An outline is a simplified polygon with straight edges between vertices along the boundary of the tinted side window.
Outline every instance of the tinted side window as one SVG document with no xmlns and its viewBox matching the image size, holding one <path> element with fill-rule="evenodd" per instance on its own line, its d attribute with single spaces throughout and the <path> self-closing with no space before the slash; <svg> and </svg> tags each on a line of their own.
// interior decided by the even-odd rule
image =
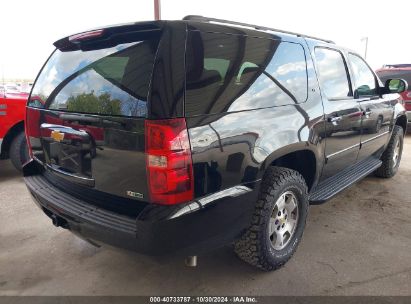
<svg viewBox="0 0 411 304">
<path fill-rule="evenodd" d="M 349 58 L 355 79 L 356 85 L 356 91 L 359 96 L 368 96 L 377 94 L 376 85 L 376 80 L 373 73 L 363 59 L 353 54 L 349 54 Z"/>
<path fill-rule="evenodd" d="M 66 52 L 56 50 L 41 73 L 33 89 L 28 105 L 34 107 L 43 107 L 62 111 L 82 113 L 144 117 L 147 113 L 147 101 L 148 89 L 159 39 L 159 35 L 154 35 L 152 39 L 120 44 L 114 47 L 86 51 L 78 50 Z"/>
<path fill-rule="evenodd" d="M 186 69 L 186 115 L 195 115 L 236 111 L 275 106 L 304 102 L 307 98 L 307 70 L 304 50 L 302 46 L 298 44 L 258 38 L 253 38 L 237 35 L 232 35 L 191 31 L 189 35 L 187 48 Z"/>
<path fill-rule="evenodd" d="M 339 51 L 323 48 L 315 48 L 315 55 L 318 68 L 319 77 L 323 93 L 327 96 L 328 99 L 340 99 L 345 98 L 352 95 L 351 93 L 350 86 L 345 63 L 342 55 Z"/>
</svg>

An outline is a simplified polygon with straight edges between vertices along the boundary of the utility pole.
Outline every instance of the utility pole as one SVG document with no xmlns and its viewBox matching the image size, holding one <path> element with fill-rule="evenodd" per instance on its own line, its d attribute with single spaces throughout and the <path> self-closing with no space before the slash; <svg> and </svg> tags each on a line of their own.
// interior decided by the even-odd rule
<svg viewBox="0 0 411 304">
<path fill-rule="evenodd" d="M 364 59 L 367 59 L 368 41 L 368 37 L 363 37 L 362 39 L 361 37 L 361 42 L 365 41 L 365 50 Z"/>
<path fill-rule="evenodd" d="M 161 18 L 161 0 L 154 0 L 154 14 L 155 20 L 160 20 Z"/>
</svg>

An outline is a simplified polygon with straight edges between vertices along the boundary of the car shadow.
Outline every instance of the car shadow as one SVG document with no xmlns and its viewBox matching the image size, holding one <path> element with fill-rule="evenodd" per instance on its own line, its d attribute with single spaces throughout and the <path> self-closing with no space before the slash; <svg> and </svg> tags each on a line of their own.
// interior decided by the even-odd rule
<svg viewBox="0 0 411 304">
<path fill-rule="evenodd" d="M 247 283 L 256 279 L 260 280 L 270 275 L 271 279 L 278 277 L 284 272 L 280 270 L 275 272 L 266 273 L 240 260 L 235 254 L 231 246 L 227 246 L 202 254 L 198 258 L 198 265 L 195 267 L 189 267 L 184 264 L 185 257 L 180 255 L 172 255 L 155 257 L 142 255 L 137 253 L 116 248 L 116 249 L 108 247 L 97 249 L 104 258 L 98 260 L 99 265 L 110 265 L 111 277 L 124 278 L 120 285 L 123 285 L 127 294 L 130 294 L 146 292 L 150 293 L 156 290 L 161 291 L 161 293 L 169 294 L 175 292 L 179 293 L 183 292 L 188 295 L 194 295 L 203 294 L 212 291 L 219 294 L 224 292 L 224 290 L 238 290 L 238 284 L 243 285 L 247 285 Z M 229 282 L 236 282 L 235 286 L 225 285 Z M 144 287 L 140 285 L 142 276 L 144 279 Z M 116 262 L 113 263 L 113 257 L 117 257 Z"/>
</svg>

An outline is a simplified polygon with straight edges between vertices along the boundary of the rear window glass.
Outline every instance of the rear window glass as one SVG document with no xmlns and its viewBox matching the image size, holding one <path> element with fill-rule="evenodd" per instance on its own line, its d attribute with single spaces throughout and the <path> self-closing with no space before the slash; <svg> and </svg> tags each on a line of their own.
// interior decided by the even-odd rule
<svg viewBox="0 0 411 304">
<path fill-rule="evenodd" d="M 275 40 L 217 33 L 204 33 L 197 31 L 191 31 L 188 38 L 186 64 L 186 115 L 196 115 L 245 110 L 285 105 L 305 102 L 307 98 L 307 70 L 304 49 L 300 44 Z"/>
<path fill-rule="evenodd" d="M 110 115 L 145 117 L 147 113 L 147 96 L 156 52 L 159 40 L 158 35 L 153 35 L 153 39 L 144 40 L 120 44 L 114 47 L 86 51 L 78 50 L 66 52 L 56 50 L 45 66 L 34 86 L 29 103 L 33 107 L 42 107 L 50 109 L 71 112 Z"/>
<path fill-rule="evenodd" d="M 349 97 L 352 95 L 348 76 L 347 72 L 347 68 L 344 60 L 342 55 L 339 51 L 323 48 L 315 48 L 315 55 L 318 67 L 320 82 L 322 86 L 322 89 L 327 98 L 331 100 L 334 99 L 344 99 Z"/>
</svg>

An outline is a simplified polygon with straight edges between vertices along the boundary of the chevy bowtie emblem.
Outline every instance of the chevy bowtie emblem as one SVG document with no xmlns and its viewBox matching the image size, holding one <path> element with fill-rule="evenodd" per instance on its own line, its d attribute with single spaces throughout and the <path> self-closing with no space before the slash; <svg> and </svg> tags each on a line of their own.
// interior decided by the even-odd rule
<svg viewBox="0 0 411 304">
<path fill-rule="evenodd" d="M 60 131 L 53 130 L 51 133 L 51 139 L 52 137 L 55 141 L 60 142 L 64 139 L 64 133 L 58 132 Z"/>
</svg>

